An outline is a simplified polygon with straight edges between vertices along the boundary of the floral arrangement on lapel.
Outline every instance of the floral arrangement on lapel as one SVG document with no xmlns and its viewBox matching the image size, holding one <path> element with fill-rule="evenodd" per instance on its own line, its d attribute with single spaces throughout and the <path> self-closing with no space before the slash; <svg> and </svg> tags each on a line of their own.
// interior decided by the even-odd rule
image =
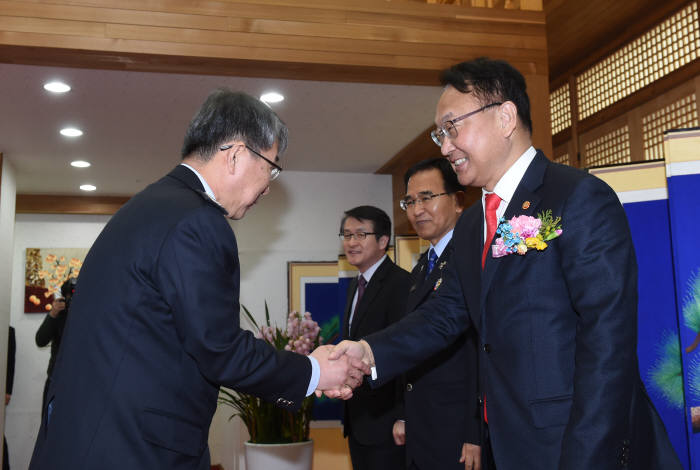
<svg viewBox="0 0 700 470">
<path fill-rule="evenodd" d="M 563 232 L 560 217 L 553 218 L 551 209 L 540 213 L 537 217 L 521 215 L 507 220 L 500 218 L 496 234 L 501 236 L 492 244 L 492 257 L 497 258 L 514 253 L 525 255 L 528 250 L 535 249 L 541 251 L 547 248 L 547 242 L 556 238 Z"/>
<path fill-rule="evenodd" d="M 299 410 L 294 412 L 283 409 L 252 395 L 229 390 L 221 387 L 218 403 L 233 407 L 234 413 L 229 419 L 237 416 L 241 418 L 247 429 L 252 443 L 284 443 L 308 441 L 313 409 L 314 395 L 305 398 Z M 302 314 L 294 311 L 288 314 L 286 329 L 271 325 L 268 307 L 265 301 L 265 312 L 266 324 L 259 326 L 245 306 L 240 306 L 257 331 L 256 337 L 261 338 L 279 350 L 285 350 L 307 355 L 324 342 L 324 334 L 332 337 L 333 329 L 338 330 L 337 319 L 335 325 L 324 325 L 323 332 L 309 312 Z"/>
</svg>

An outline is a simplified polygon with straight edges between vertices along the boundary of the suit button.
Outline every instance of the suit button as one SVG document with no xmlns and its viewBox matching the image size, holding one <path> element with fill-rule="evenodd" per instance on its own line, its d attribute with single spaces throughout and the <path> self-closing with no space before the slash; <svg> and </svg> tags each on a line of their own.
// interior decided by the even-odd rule
<svg viewBox="0 0 700 470">
<path fill-rule="evenodd" d="M 477 400 L 478 402 L 479 407 L 483 406 L 483 399 L 480 395 Z"/>
<path fill-rule="evenodd" d="M 287 405 L 291 407 L 295 406 L 294 405 L 294 402 L 292 401 L 287 401 Z"/>
<path fill-rule="evenodd" d="M 409 382 L 406 386 L 406 390 L 407 392 L 411 392 L 413 389 L 413 385 L 410 383 Z"/>
<path fill-rule="evenodd" d="M 276 402 L 277 405 L 280 406 L 284 405 L 285 401 L 282 397 L 281 397 L 277 399 Z"/>
<path fill-rule="evenodd" d="M 489 343 L 483 345 L 483 351 L 488 354 L 489 353 L 490 353 L 491 348 Z"/>
</svg>

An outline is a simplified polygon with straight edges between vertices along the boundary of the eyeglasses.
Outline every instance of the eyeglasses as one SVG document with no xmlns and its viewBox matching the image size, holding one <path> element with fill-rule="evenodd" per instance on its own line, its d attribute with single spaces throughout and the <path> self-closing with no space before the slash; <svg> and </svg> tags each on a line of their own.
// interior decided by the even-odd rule
<svg viewBox="0 0 700 470">
<path fill-rule="evenodd" d="M 376 233 L 372 232 L 358 232 L 356 233 L 341 233 L 340 232 L 339 237 L 341 241 L 349 241 L 354 237 L 356 240 L 361 241 L 365 240 L 368 235 L 376 235 Z"/>
<path fill-rule="evenodd" d="M 442 147 L 444 141 L 446 137 L 453 139 L 458 136 L 458 132 L 455 126 L 456 123 L 482 111 L 494 106 L 498 106 L 502 104 L 502 102 L 496 102 L 489 104 L 451 120 L 445 121 L 442 126 L 437 126 L 430 134 L 433 141 L 437 146 Z"/>
<path fill-rule="evenodd" d="M 415 208 L 416 204 L 424 205 L 433 199 L 442 196 L 447 195 L 452 193 L 449 192 L 438 193 L 440 194 L 423 193 L 419 193 L 418 197 L 414 199 L 409 197 L 407 197 L 399 201 L 399 204 L 402 210 L 406 211 L 410 208 Z"/>
<path fill-rule="evenodd" d="M 246 144 L 245 143 L 245 147 L 250 151 L 264 160 L 271 165 L 270 174 L 270 181 L 274 180 L 278 177 L 282 170 L 282 168 L 278 165 L 261 154 Z M 227 150 L 233 147 L 232 143 L 220 147 L 221 151 Z"/>
</svg>

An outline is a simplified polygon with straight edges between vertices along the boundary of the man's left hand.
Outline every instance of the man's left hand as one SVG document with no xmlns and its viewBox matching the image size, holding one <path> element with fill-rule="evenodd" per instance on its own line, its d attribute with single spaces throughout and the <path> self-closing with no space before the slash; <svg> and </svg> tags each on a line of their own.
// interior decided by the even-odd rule
<svg viewBox="0 0 700 470">
<path fill-rule="evenodd" d="M 465 470 L 481 470 L 481 447 L 473 444 L 468 443 L 464 443 L 462 449 L 462 453 L 459 462 L 463 462 L 465 466 Z"/>
</svg>

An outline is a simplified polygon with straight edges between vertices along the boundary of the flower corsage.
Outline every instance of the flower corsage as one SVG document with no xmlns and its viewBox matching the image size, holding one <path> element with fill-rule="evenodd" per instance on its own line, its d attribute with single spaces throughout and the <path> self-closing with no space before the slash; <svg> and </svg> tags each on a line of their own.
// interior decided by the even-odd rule
<svg viewBox="0 0 700 470">
<path fill-rule="evenodd" d="M 528 250 L 535 249 L 541 251 L 547 248 L 546 242 L 558 237 L 562 233 L 561 222 L 561 217 L 553 218 L 551 209 L 540 213 L 536 217 L 523 215 L 514 217 L 507 221 L 501 217 L 495 234 L 500 235 L 492 246 L 492 254 L 495 259 L 514 253 L 521 255 L 526 254 Z"/>
</svg>

